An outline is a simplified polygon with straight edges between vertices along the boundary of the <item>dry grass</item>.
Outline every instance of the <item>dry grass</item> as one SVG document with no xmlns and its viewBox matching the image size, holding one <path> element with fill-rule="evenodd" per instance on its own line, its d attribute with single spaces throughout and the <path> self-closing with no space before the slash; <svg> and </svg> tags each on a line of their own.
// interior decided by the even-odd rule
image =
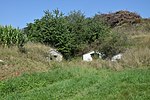
<svg viewBox="0 0 150 100">
<path fill-rule="evenodd" d="M 23 53 L 19 52 L 19 51 L 17 47 L 6 48 L 0 47 L 0 59 L 4 61 L 4 63 L 2 64 L 0 64 L 0 80 L 3 79 L 10 77 L 18 76 L 19 75 L 23 73 L 29 72 L 30 74 L 30 72 L 41 71 L 46 71 L 50 66 L 49 62 L 47 62 L 46 58 L 48 54 L 48 49 L 49 51 L 50 47 L 44 45 L 38 44 L 29 43 L 25 45 L 25 49 L 26 53 Z"/>
<path fill-rule="evenodd" d="M 142 22 L 138 24 L 135 25 L 131 25 L 125 24 L 121 26 L 116 27 L 111 30 L 114 32 L 116 32 L 128 35 L 128 36 L 141 35 L 150 35 L 150 21 L 148 21 L 142 20 Z"/>
<path fill-rule="evenodd" d="M 111 30 L 114 32 L 118 32 L 118 33 L 126 35 L 128 37 L 129 41 L 127 49 L 123 55 L 123 59 L 120 61 L 116 63 L 108 62 L 106 62 L 106 66 L 107 65 L 112 68 L 112 67 L 118 69 L 118 68 L 121 69 L 125 67 L 125 68 L 128 67 L 139 67 L 150 66 L 150 20 L 146 21 L 148 20 L 141 20 L 143 21 L 139 24 L 135 25 L 123 25 L 119 27 L 116 27 Z"/>
<path fill-rule="evenodd" d="M 93 67 L 97 69 L 102 68 L 110 68 L 114 70 L 121 70 L 127 67 L 133 67 L 131 68 L 138 67 L 149 67 L 150 65 L 150 36 L 148 32 L 146 33 L 148 34 L 142 34 L 128 35 L 128 36 L 131 41 L 132 46 L 126 50 L 127 51 L 123 54 L 123 58 L 121 61 L 117 62 L 112 62 L 109 60 L 104 60 L 98 59 L 91 62 L 86 62 L 82 61 L 82 57 L 74 59 L 75 60 L 69 61 L 64 61 L 59 63 L 57 62 L 48 62 L 47 58 L 48 56 L 48 52 L 50 48 L 51 47 L 46 46 L 42 44 L 36 43 L 27 43 L 25 46 L 25 51 L 27 52 L 23 53 L 19 52 L 18 48 L 16 47 L 6 48 L 0 47 L 0 60 L 3 60 L 4 62 L 5 63 L 0 63 L 0 80 L 16 76 L 20 75 L 24 73 L 28 73 L 46 71 L 50 69 L 50 68 L 63 67 Z M 127 30 L 131 32 L 133 31 Z"/>
<path fill-rule="evenodd" d="M 125 68 L 149 68 L 150 66 L 150 49 L 147 47 L 143 48 L 134 48 L 128 49 L 124 54 L 123 52 L 123 56 L 122 59 L 117 62 L 113 62 L 109 60 L 104 61 L 100 62 L 103 67 L 110 68 L 114 70 L 121 70 Z"/>
<path fill-rule="evenodd" d="M 147 47 L 143 48 L 135 48 L 127 50 L 124 54 L 122 61 L 121 60 L 122 65 L 126 67 L 126 66 L 131 67 L 137 67 L 150 66 L 150 49 Z"/>
<path fill-rule="evenodd" d="M 137 35 L 131 36 L 132 42 L 134 44 L 134 48 L 136 45 L 136 47 L 140 47 L 145 48 L 146 47 L 150 48 L 150 35 L 146 35 L 142 34 L 141 35 Z"/>
</svg>

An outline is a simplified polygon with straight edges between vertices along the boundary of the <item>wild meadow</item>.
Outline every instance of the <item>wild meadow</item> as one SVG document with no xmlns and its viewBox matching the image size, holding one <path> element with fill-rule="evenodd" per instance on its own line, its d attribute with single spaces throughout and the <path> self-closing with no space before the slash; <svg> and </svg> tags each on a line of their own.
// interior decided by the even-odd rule
<svg viewBox="0 0 150 100">
<path fill-rule="evenodd" d="M 87 19 L 81 11 L 72 11 L 66 16 L 57 9 L 52 12 L 46 11 L 43 13 L 45 14 L 41 19 L 37 19 L 32 23 L 28 23 L 26 27 L 22 29 L 16 28 L 12 26 L 0 26 L 0 60 L 4 61 L 0 63 L 0 100 L 117 100 L 150 100 L 150 19 L 144 19 L 134 13 L 125 11 L 126 12 L 121 11 L 117 13 L 102 15 L 97 14 L 93 17 Z M 94 59 L 90 62 L 86 62 L 82 60 L 82 55 L 93 50 L 97 50 L 106 55 L 101 59 Z M 55 48 L 62 54 L 64 58 L 62 62 L 50 61 L 48 59 L 49 51 L 51 48 Z M 121 59 L 116 62 L 111 62 L 111 57 L 121 52 L 123 55 Z M 120 14 L 128 17 L 132 15 L 133 20 L 120 18 Z M 111 17 L 115 15 L 117 19 L 106 19 Z"/>
</svg>

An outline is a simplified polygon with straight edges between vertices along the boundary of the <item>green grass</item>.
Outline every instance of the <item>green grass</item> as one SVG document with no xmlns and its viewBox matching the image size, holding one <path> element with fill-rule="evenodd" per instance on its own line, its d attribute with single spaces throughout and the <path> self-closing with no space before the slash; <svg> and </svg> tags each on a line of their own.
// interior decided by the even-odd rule
<svg viewBox="0 0 150 100">
<path fill-rule="evenodd" d="M 80 59 L 82 58 L 76 59 L 71 60 L 73 61 L 63 61 L 58 63 L 56 62 L 48 62 L 47 58 L 50 47 L 41 44 L 33 43 L 29 43 L 25 45 L 26 53 L 20 53 L 17 47 L 6 48 L 0 47 L 0 59 L 4 61 L 4 63 L 0 63 L 0 100 L 150 100 L 150 56 L 149 35 L 135 35 L 131 37 L 134 41 L 133 42 L 135 45 L 124 53 L 123 59 L 117 63 L 112 62 L 105 60 L 95 60 L 91 62 L 85 62 Z"/>
<path fill-rule="evenodd" d="M 17 47 L 6 48 L 0 47 L 0 60 L 4 60 L 4 63 L 0 63 L 0 100 L 150 100 L 150 41 L 150 37 L 149 24 L 145 24 L 143 25 L 129 27 L 119 27 L 112 30 L 116 32 L 128 34 L 129 39 L 131 39 L 130 44 L 127 50 L 124 54 L 123 59 L 117 63 L 115 63 L 105 60 L 95 60 L 91 62 L 84 62 L 81 60 L 82 58 L 73 59 L 72 61 L 63 61 L 59 63 L 55 62 L 47 62 L 48 52 L 51 47 L 36 43 L 29 43 L 25 44 L 25 48 L 26 52 L 24 53 L 20 53 Z"/>
<path fill-rule="evenodd" d="M 121 71 L 115 71 L 106 69 L 96 70 L 95 68 L 77 67 L 58 67 L 52 69 L 47 72 L 38 73 L 30 74 L 25 74 L 19 77 L 17 77 L 12 79 L 4 80 L 0 82 L 0 100 L 117 100 L 149 100 L 150 98 L 150 70 L 148 69 L 128 69 Z"/>
</svg>

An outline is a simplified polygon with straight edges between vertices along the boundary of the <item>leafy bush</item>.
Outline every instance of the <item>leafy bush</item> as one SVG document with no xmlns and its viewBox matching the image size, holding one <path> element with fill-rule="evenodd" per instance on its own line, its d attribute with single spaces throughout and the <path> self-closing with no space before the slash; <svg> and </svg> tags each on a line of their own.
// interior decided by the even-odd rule
<svg viewBox="0 0 150 100">
<path fill-rule="evenodd" d="M 72 35 L 74 34 L 70 34 L 68 27 L 68 24 L 62 13 L 58 10 L 56 10 L 52 12 L 54 13 L 50 13 L 49 11 L 45 11 L 45 16 L 44 16 L 40 19 L 36 19 L 34 23 L 32 23 L 28 24 L 26 28 L 25 27 L 25 32 L 31 41 L 39 42 L 50 45 L 58 49 L 58 51 L 62 53 L 66 59 L 70 57 L 72 49 L 74 48 L 73 42 L 74 42 L 73 36 Z"/>
<path fill-rule="evenodd" d="M 71 12 L 68 16 L 64 16 L 58 9 L 56 11 L 55 9 L 52 13 L 48 11 L 45 11 L 45 15 L 40 19 L 36 19 L 34 23 L 29 23 L 25 29 L 25 32 L 32 42 L 33 41 L 39 42 L 50 45 L 58 49 L 58 51 L 62 53 L 65 58 L 67 59 L 80 55 L 84 53 L 84 50 L 90 50 L 86 48 L 89 47 L 91 48 L 89 49 L 94 49 L 98 47 L 97 44 L 95 45 L 97 46 L 92 46 L 93 44 L 98 43 L 101 44 L 104 39 L 102 38 L 106 37 L 109 32 L 109 28 L 108 28 L 100 22 L 93 18 L 85 18 L 84 14 L 80 11 L 75 11 Z"/>
<path fill-rule="evenodd" d="M 15 45 L 21 47 L 24 45 L 25 41 L 25 37 L 21 30 L 13 28 L 12 26 L 0 26 L 0 45 L 6 46 L 11 47 L 9 46 L 14 46 Z"/>
</svg>

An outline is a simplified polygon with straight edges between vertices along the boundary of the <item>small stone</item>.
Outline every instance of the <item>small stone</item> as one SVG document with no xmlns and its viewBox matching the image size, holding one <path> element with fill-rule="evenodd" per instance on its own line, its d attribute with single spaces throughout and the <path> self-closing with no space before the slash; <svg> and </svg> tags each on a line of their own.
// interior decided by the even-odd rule
<svg viewBox="0 0 150 100">
<path fill-rule="evenodd" d="M 49 54 L 49 59 L 55 61 L 61 62 L 63 59 L 63 57 L 61 53 L 60 53 L 55 49 L 50 49 Z"/>
<path fill-rule="evenodd" d="M 4 63 L 4 61 L 2 60 L 0 60 L 1 63 Z"/>
</svg>

